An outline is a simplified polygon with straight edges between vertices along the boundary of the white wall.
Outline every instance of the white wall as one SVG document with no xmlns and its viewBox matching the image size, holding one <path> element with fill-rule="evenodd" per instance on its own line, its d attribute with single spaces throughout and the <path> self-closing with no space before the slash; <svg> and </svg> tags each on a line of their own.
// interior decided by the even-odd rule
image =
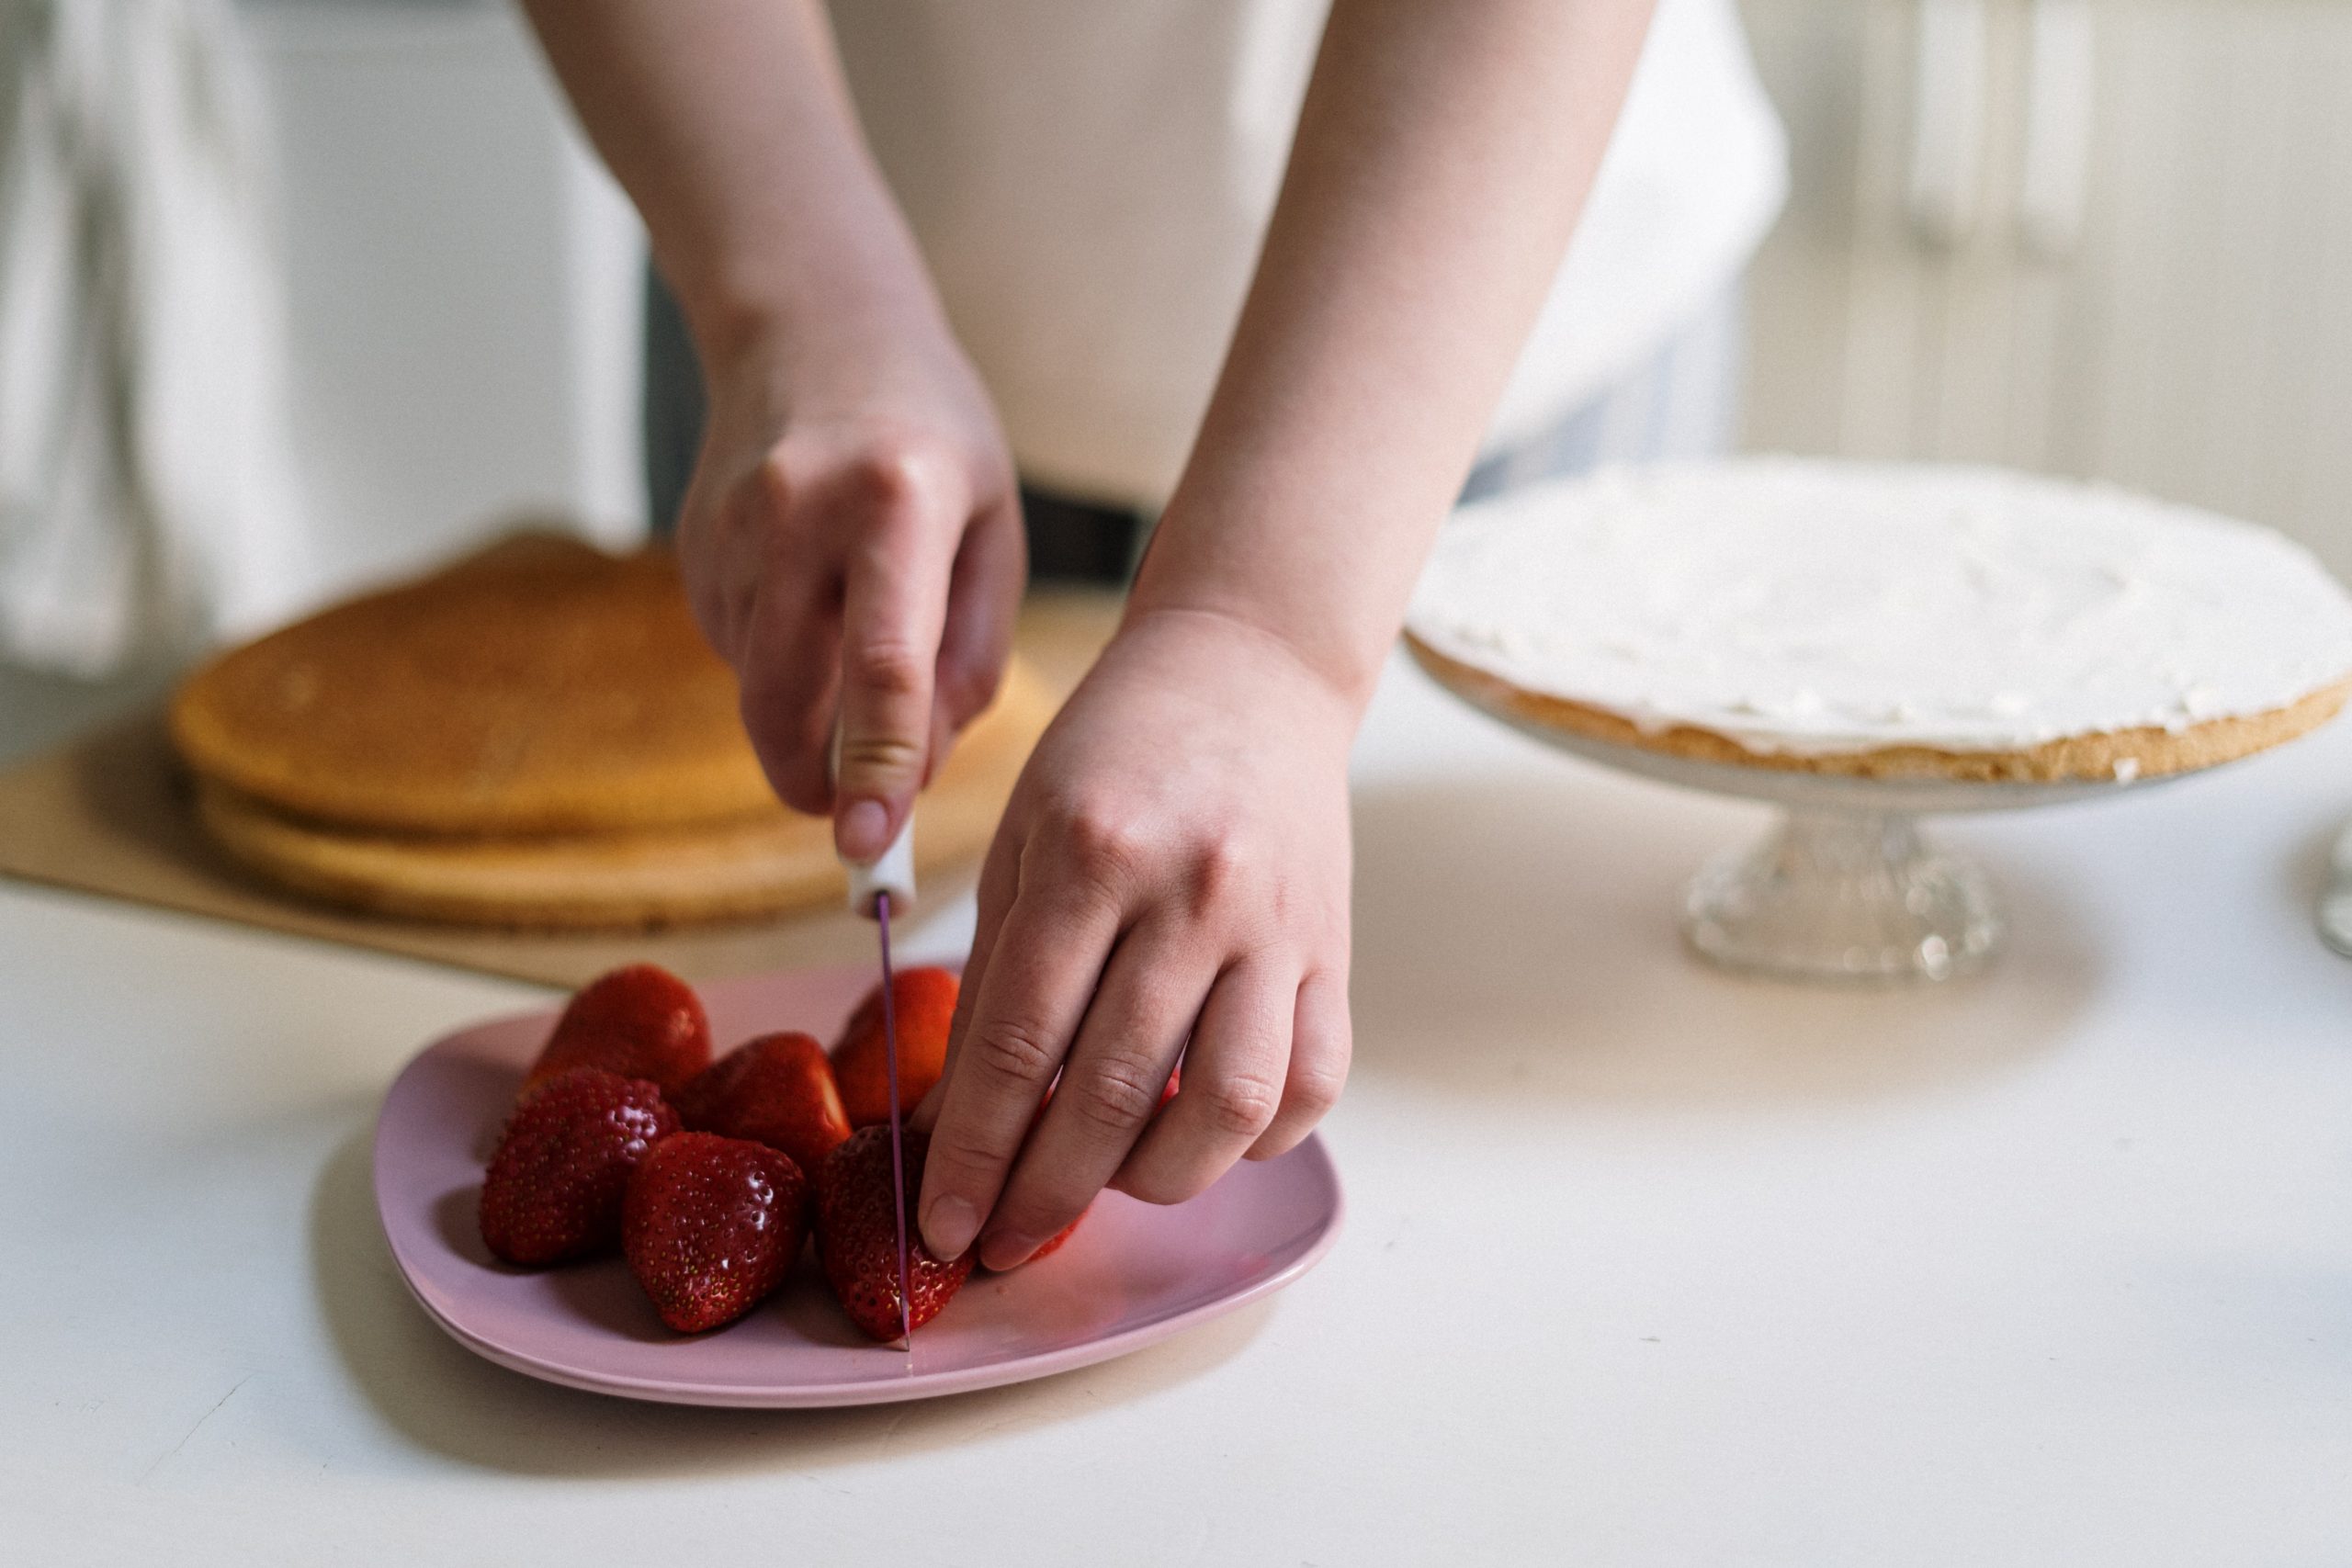
<svg viewBox="0 0 2352 1568">
<path fill-rule="evenodd" d="M 1792 131 L 1795 197 L 1754 271 L 1747 445 L 1885 457 L 1980 458 L 2113 479 L 2283 527 L 2352 576 L 2352 6 L 2334 0 L 1742 0 L 1763 74 Z M 2020 209 L 2031 170 L 2051 154 L 2031 138 L 2036 22 L 2069 12 L 2088 22 L 2086 169 L 2076 236 L 2038 239 Z M 1941 100 L 1929 147 L 1952 143 L 1942 118 L 1973 106 L 1978 129 L 1956 227 L 1921 223 L 1911 192 L 1922 103 Z M 1938 6 L 1948 19 L 1981 9 L 1984 49 L 1976 87 L 1948 48 L 1921 73 L 1922 8 Z"/>
<path fill-rule="evenodd" d="M 440 558 L 517 512 L 561 512 L 608 540 L 632 536 L 643 527 L 639 420 L 641 234 L 624 199 L 571 126 L 526 30 L 507 4 L 250 1 L 243 9 L 272 107 L 284 195 L 297 431 L 306 497 L 322 542 L 322 595 Z"/>
<path fill-rule="evenodd" d="M 1871 456 L 1981 458 L 2114 479 L 2284 526 L 2352 574 L 2352 122 L 2341 110 L 2352 70 L 2352 5 L 2339 0 L 1742 0 L 1764 74 L 1792 130 L 1796 191 L 1755 270 L 1747 446 Z M 549 506 L 586 517 L 610 537 L 639 527 L 638 233 L 626 205 L 570 127 L 525 30 L 503 0 L 247 0 L 281 130 L 301 448 L 311 503 L 339 585 L 444 554 L 502 513 Z M 2091 21 L 2085 175 L 2076 234 L 2037 245 L 2019 212 L 2029 167 L 2036 16 L 2072 8 Z M 1978 136 L 1956 226 L 1923 227 L 1913 201 L 1923 4 L 1983 14 L 1982 73 L 1931 62 L 1928 94 L 1975 103 Z"/>
</svg>

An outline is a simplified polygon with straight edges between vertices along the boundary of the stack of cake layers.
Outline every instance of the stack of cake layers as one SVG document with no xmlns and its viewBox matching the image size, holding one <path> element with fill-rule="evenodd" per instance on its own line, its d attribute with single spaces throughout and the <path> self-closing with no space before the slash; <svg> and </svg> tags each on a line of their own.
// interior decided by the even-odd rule
<svg viewBox="0 0 2352 1568">
<path fill-rule="evenodd" d="M 345 907 L 419 919 L 525 928 L 628 929 L 755 917 L 840 897 L 843 886 L 827 821 L 790 814 L 777 803 L 741 730 L 735 679 L 695 628 L 673 558 L 659 548 L 616 558 L 560 536 L 522 534 L 428 578 L 352 601 L 215 659 L 182 685 L 170 714 L 175 747 L 193 778 L 193 807 L 206 833 L 232 858 L 277 886 Z M 967 732 L 922 799 L 917 850 L 926 869 L 978 853 L 1053 705 L 1042 683 L 1017 663 L 997 704 Z"/>
</svg>

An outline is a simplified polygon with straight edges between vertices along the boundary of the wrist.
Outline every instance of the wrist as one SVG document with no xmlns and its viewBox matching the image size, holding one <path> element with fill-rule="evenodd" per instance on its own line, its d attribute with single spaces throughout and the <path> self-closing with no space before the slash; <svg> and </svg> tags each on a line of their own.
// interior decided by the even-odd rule
<svg viewBox="0 0 2352 1568">
<path fill-rule="evenodd" d="M 1131 592 L 1122 626 L 1154 615 L 1190 615 L 1223 623 L 1230 631 L 1280 652 L 1345 706 L 1352 723 L 1368 705 L 1397 632 L 1395 619 L 1385 615 L 1342 572 L 1250 547 L 1250 531 L 1236 528 L 1207 530 L 1193 525 L 1173 508 L 1160 520 Z M 1295 586 L 1302 580 L 1314 583 L 1310 592 Z"/>
<path fill-rule="evenodd" d="M 779 266 L 679 290 L 680 306 L 707 378 L 716 389 L 784 372 L 816 376 L 872 362 L 894 345 L 950 336 L 942 308 L 919 265 L 841 269 L 830 265 L 796 269 Z"/>
<path fill-rule="evenodd" d="M 842 177 L 824 184 L 832 199 L 802 205 L 787 223 L 775 212 L 751 213 L 706 243 L 657 253 L 713 389 L 724 389 L 748 376 L 763 379 L 778 368 L 826 374 L 830 366 L 848 369 L 895 343 L 952 337 L 941 303 L 910 233 L 876 178 Z"/>
<path fill-rule="evenodd" d="M 1210 645 L 1235 652 L 1261 667 L 1276 671 L 1283 682 L 1307 694 L 1338 723 L 1342 748 L 1351 739 L 1369 701 L 1384 658 L 1368 660 L 1368 671 L 1344 660 L 1334 660 L 1322 649 L 1306 646 L 1278 623 L 1248 604 L 1218 603 L 1205 596 L 1189 599 L 1160 594 L 1146 595 L 1131 595 L 1113 644 L 1141 649 L 1163 641 Z"/>
<path fill-rule="evenodd" d="M 1427 540 L 1445 505 L 1423 493 L 1436 489 L 1408 468 L 1370 464 L 1328 440 L 1280 439 L 1257 430 L 1220 434 L 1205 428 L 1175 493 L 1155 530 L 1129 599 L 1136 611 L 1190 610 L 1218 615 L 1281 644 L 1358 715 L 1368 705 L 1396 641 Z"/>
</svg>

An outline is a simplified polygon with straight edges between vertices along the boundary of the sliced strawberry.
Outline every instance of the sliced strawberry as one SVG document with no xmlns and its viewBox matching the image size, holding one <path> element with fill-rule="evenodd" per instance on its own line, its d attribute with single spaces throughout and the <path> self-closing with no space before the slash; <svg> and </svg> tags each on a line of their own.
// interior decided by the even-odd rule
<svg viewBox="0 0 2352 1568">
<path fill-rule="evenodd" d="M 800 1251 L 807 1234 L 808 1181 L 788 1155 L 758 1142 L 685 1131 L 665 1140 L 649 1154 L 628 1184 L 623 1213 L 623 1248 L 628 1266 L 665 1325 L 684 1334 L 711 1329 L 741 1317 L 782 1284 Z"/>
<path fill-rule="evenodd" d="M 710 1037 L 707 1017 L 697 996 L 681 978 L 654 964 L 633 964 L 605 974 L 572 997 L 525 1081 L 526 1091 L 560 1072 L 586 1066 L 655 1082 L 666 1095 L 678 1089 L 710 1062 Z"/>
<path fill-rule="evenodd" d="M 762 1143 L 790 1156 L 805 1173 L 819 1170 L 825 1156 L 852 1133 L 830 1061 L 818 1041 L 805 1033 L 785 1032 L 764 1035 L 742 1044 L 705 1069 L 678 1092 L 673 1100 L 685 1127 Z"/>
<path fill-rule="evenodd" d="M 910 1112 L 944 1074 L 949 1029 L 960 986 L 956 973 L 938 967 L 917 967 L 898 972 L 892 992 L 897 1027 L 902 1114 Z M 831 1059 L 842 1102 L 853 1129 L 888 1122 L 889 1115 L 889 1088 L 881 988 L 877 984 L 852 1015 L 832 1049 Z"/>
<path fill-rule="evenodd" d="M 479 1221 L 483 1240 L 493 1254 L 510 1262 L 534 1266 L 556 1263 L 609 1249 L 619 1238 L 623 1199 L 631 1175 L 655 1144 L 678 1131 L 680 1122 L 653 1083 L 594 1068 L 576 1068 L 543 1082 L 514 1112 L 488 1167 L 481 1196 Z"/>
<path fill-rule="evenodd" d="M 868 1127 L 854 1134 L 833 1151 L 818 1183 L 817 1228 L 820 1258 L 835 1294 L 858 1327 L 871 1337 L 888 1343 L 900 1337 L 899 1288 L 889 1132 L 887 1127 Z M 910 1252 L 907 1298 L 911 1324 L 918 1328 L 936 1316 L 970 1274 L 975 1260 L 972 1250 L 952 1261 L 941 1261 L 922 1244 L 911 1210 L 921 1186 L 928 1137 L 910 1130 L 905 1134 L 905 1186 L 910 1203 L 906 1223 Z"/>
</svg>

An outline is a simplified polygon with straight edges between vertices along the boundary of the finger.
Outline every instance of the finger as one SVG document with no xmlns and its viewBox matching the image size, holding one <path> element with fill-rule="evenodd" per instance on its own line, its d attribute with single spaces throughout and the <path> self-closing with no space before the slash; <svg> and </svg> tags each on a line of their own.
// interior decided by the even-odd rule
<svg viewBox="0 0 2352 1568">
<path fill-rule="evenodd" d="M 1023 1147 L 982 1237 L 980 1260 L 989 1269 L 1011 1269 L 1080 1215 L 1121 1166 L 1149 1122 L 1216 976 L 1215 956 L 1178 939 L 1165 928 L 1148 922 L 1123 938 L 1114 950 L 1043 1117 Z"/>
<path fill-rule="evenodd" d="M 926 1134 L 934 1127 L 977 997 L 989 966 L 991 952 L 1018 890 L 1018 871 L 1023 837 L 1016 819 L 1010 813 L 996 832 L 983 863 L 976 893 L 977 913 L 973 942 L 960 978 L 941 1077 L 914 1110 L 910 1124 Z"/>
<path fill-rule="evenodd" d="M 1184 1069 L 1178 1093 L 1158 1115 L 1114 1177 L 1114 1187 L 1155 1204 L 1184 1201 L 1203 1190 L 1246 1152 L 1270 1127 L 1280 1105 L 1298 985 L 1294 972 L 1268 961 L 1246 959 L 1227 969 L 1208 993 L 1184 1055 Z"/>
<path fill-rule="evenodd" d="M 1117 931 L 1118 908 L 1078 878 L 1034 878 L 1024 867 L 1022 884 L 989 953 L 969 1021 L 946 1077 L 946 1089 L 930 1145 L 920 1216 L 925 1242 L 940 1258 L 958 1257 L 969 1247 L 997 1201 L 1007 1169 L 1077 1028 Z"/>
<path fill-rule="evenodd" d="M 947 607 L 949 564 L 930 558 L 923 541 L 943 532 L 940 513 L 963 508 L 960 484 L 941 467 L 925 461 L 881 459 L 861 466 L 830 502 L 859 513 L 848 533 L 857 541 L 846 560 L 841 648 L 840 748 L 834 798 L 836 847 L 844 858 L 862 865 L 877 858 L 898 834 L 923 777 L 931 738 L 933 678 Z"/>
<path fill-rule="evenodd" d="M 738 671 L 740 712 L 748 736 L 773 789 L 793 809 L 814 814 L 828 810 L 831 803 L 830 754 L 838 660 L 839 605 L 832 587 L 815 573 L 770 572 L 754 592 L 747 619 Z"/>
<path fill-rule="evenodd" d="M 960 544 L 950 580 L 948 611 L 939 649 L 934 712 L 935 733 L 951 738 L 987 708 L 996 696 L 1013 644 L 1018 607 L 1026 576 L 1026 548 L 1017 496 L 1009 496 L 977 521 Z M 934 770 L 946 748 L 936 748 L 932 760 Z"/>
<path fill-rule="evenodd" d="M 1264 1161 L 1286 1152 L 1304 1139 L 1335 1104 L 1345 1083 L 1351 1054 L 1351 1032 L 1345 979 L 1320 972 L 1310 974 L 1298 988 L 1290 1052 L 1279 1108 L 1272 1122 L 1243 1157 Z"/>
<path fill-rule="evenodd" d="M 707 642 L 733 666 L 742 665 L 742 645 L 757 588 L 762 554 L 758 542 L 771 497 L 780 493 L 780 477 L 759 469 L 747 488 L 730 494 L 730 485 L 714 477 L 712 455 L 707 439 L 681 504 L 673 546 L 692 611 Z"/>
</svg>

